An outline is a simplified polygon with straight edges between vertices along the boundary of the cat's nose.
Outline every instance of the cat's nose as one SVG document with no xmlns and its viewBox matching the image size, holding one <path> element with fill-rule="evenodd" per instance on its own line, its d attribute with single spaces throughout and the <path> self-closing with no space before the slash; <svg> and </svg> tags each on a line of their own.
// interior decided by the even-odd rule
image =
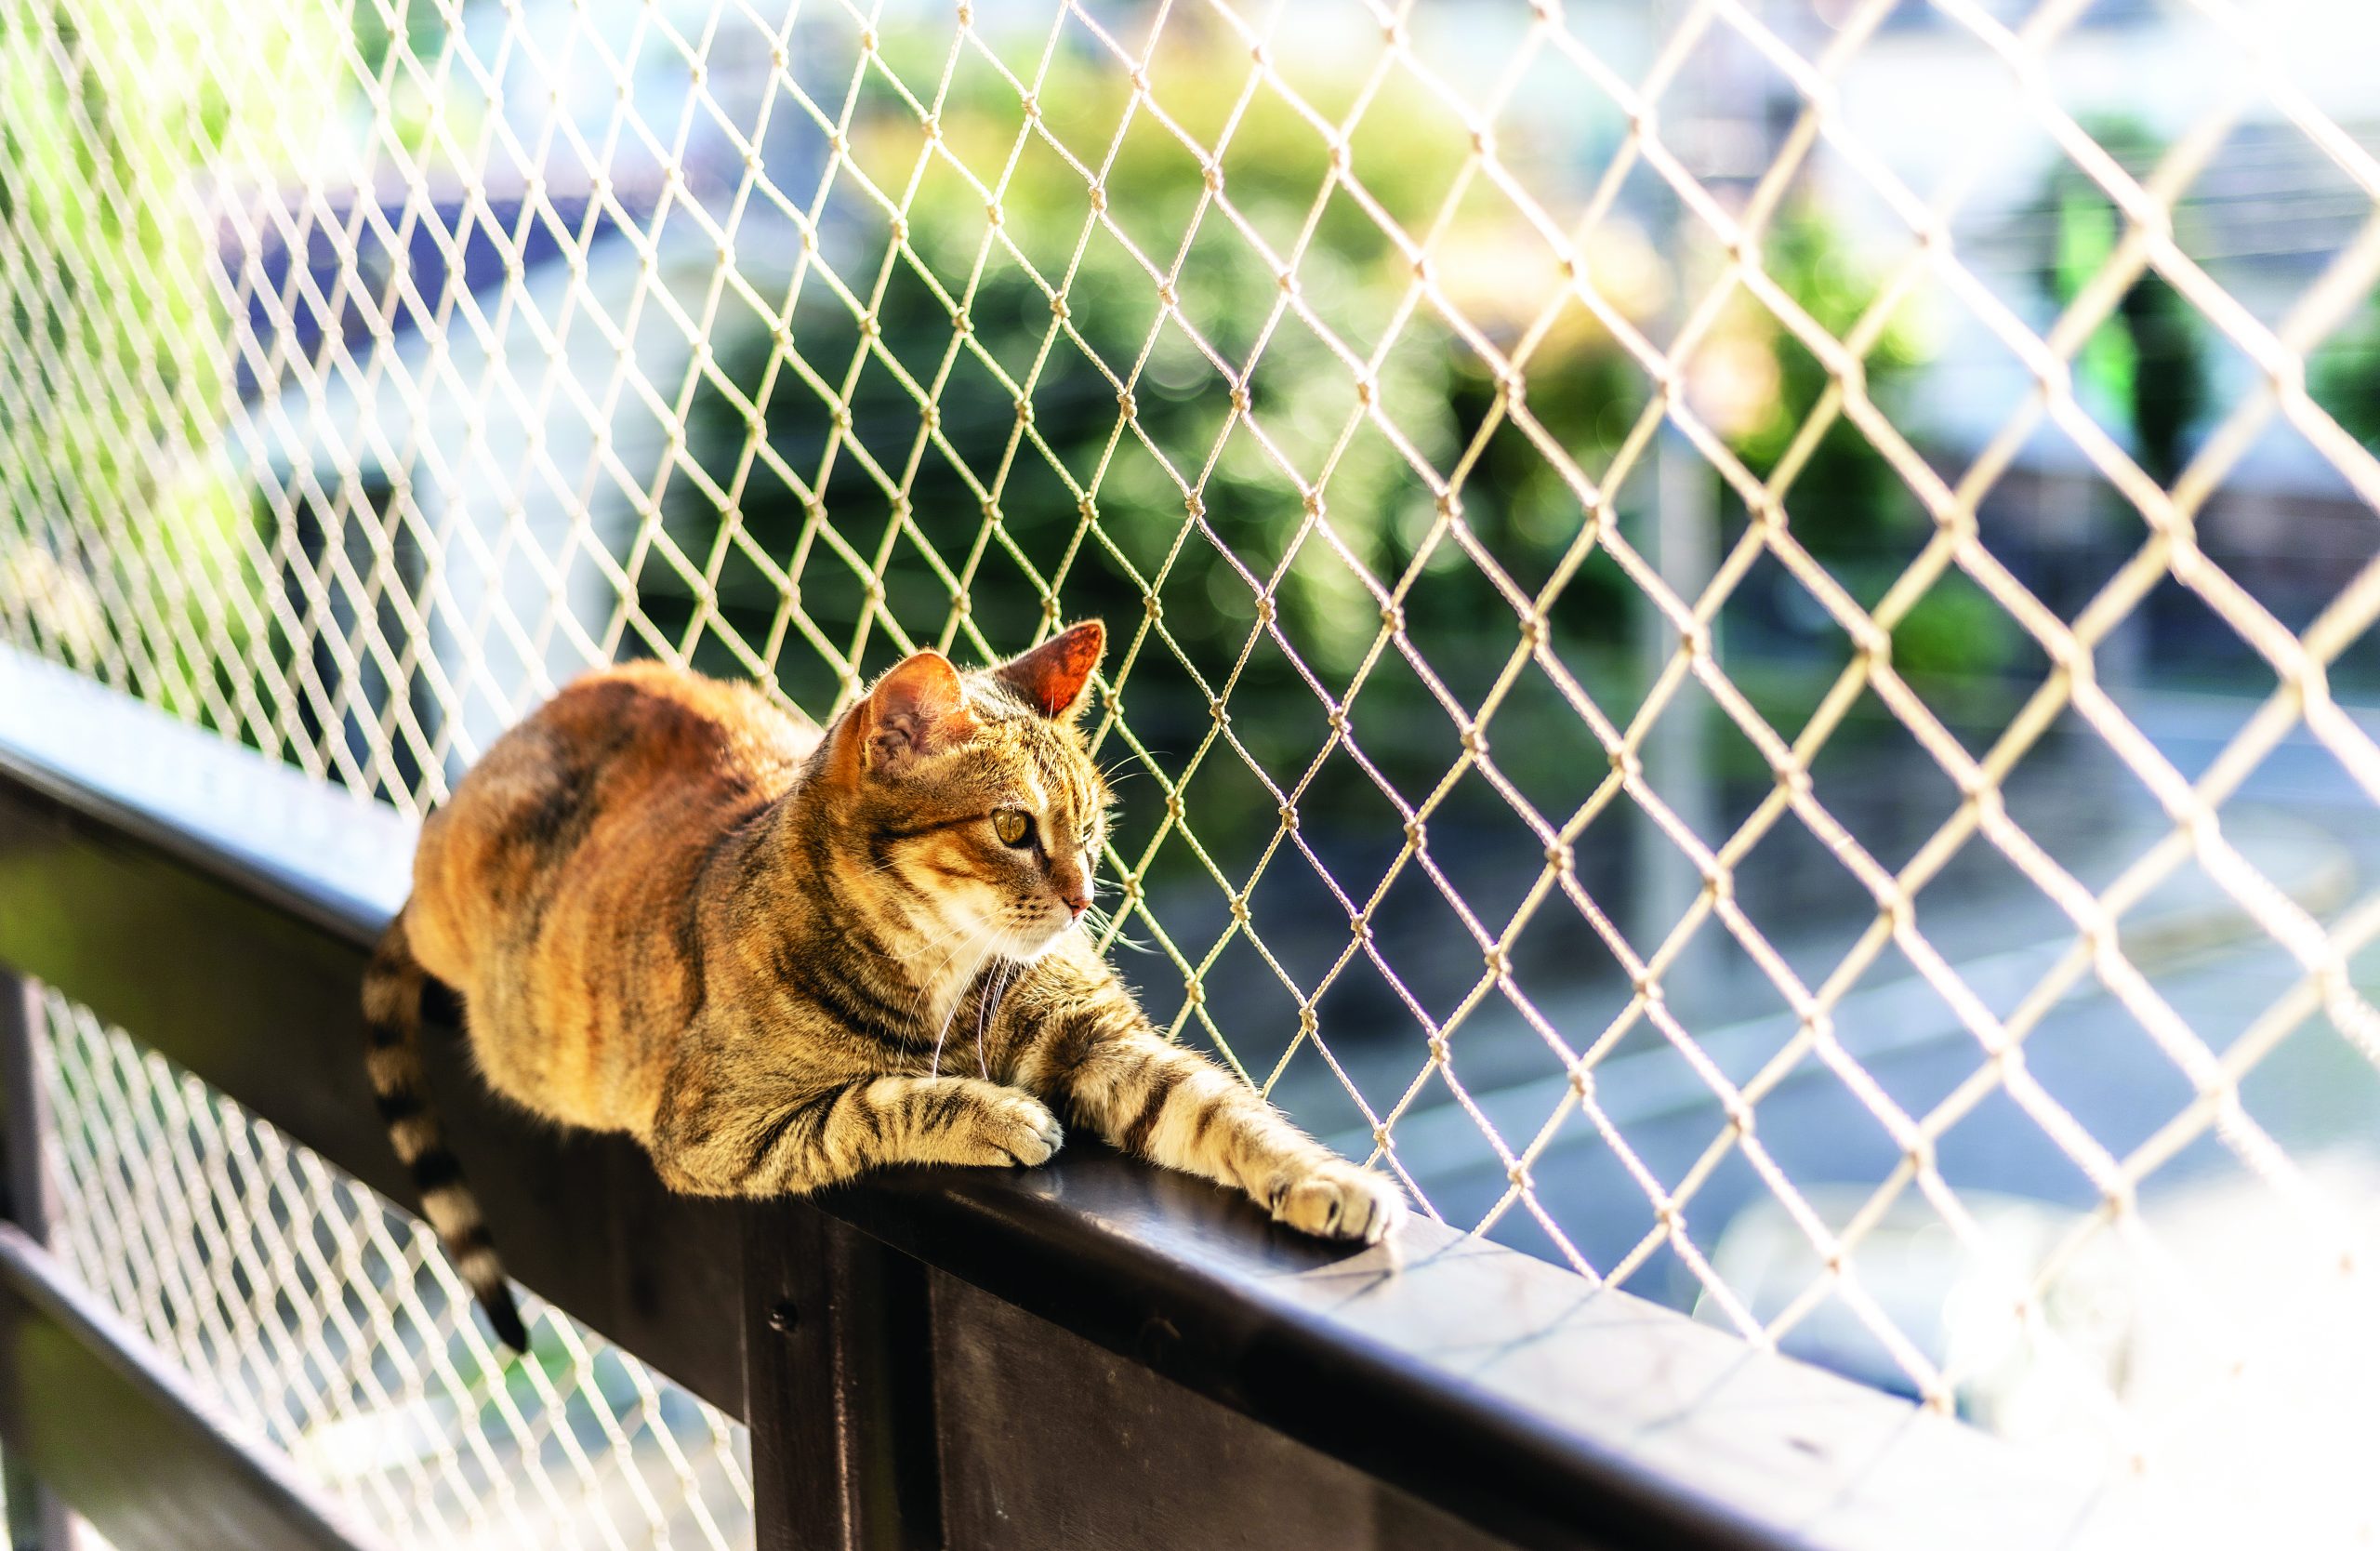
<svg viewBox="0 0 2380 1551">
<path fill-rule="evenodd" d="M 1069 862 L 1062 861 L 1051 868 L 1051 883 L 1053 891 L 1075 919 L 1080 920 L 1091 905 L 1091 886 L 1087 870 Z"/>
</svg>

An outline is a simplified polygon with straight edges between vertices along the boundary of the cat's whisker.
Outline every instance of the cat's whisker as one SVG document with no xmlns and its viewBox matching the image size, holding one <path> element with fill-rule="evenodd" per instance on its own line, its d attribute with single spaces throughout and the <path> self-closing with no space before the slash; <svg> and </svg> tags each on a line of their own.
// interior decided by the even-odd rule
<svg viewBox="0 0 2380 1551">
<path fill-rule="evenodd" d="M 979 1063 L 979 1073 L 985 1080 L 989 1080 L 988 1063 L 985 1052 L 986 1028 L 1013 975 L 1015 965 L 1013 961 L 1003 960 L 995 967 L 989 990 L 979 1001 L 976 1045 Z"/>
<path fill-rule="evenodd" d="M 951 927 L 930 941 L 918 950 L 917 957 L 920 960 L 945 943 L 952 945 L 934 964 L 934 968 L 920 979 L 918 996 L 928 1005 L 945 984 L 949 972 L 959 957 L 972 947 L 976 938 L 985 934 L 988 925 L 979 921 L 971 926 L 963 924 Z"/>
<path fill-rule="evenodd" d="M 930 1015 L 931 1000 L 940 980 L 941 974 L 967 945 L 963 941 L 941 961 L 932 974 L 919 977 L 905 1010 L 904 1020 L 922 1026 Z M 945 927 L 915 950 L 911 961 L 921 961 L 936 948 L 964 934 L 970 938 L 982 930 L 980 923 L 972 928 L 962 924 Z M 940 1047 L 937 1043 L 937 1063 Z"/>
<path fill-rule="evenodd" d="M 961 933 L 974 931 L 962 924 L 945 927 L 914 950 L 914 961 L 921 961 L 936 948 L 959 936 Z M 912 1001 L 931 993 L 933 976 L 924 976 L 919 980 L 919 988 L 913 995 Z M 946 965 L 950 958 L 946 955 L 942 963 Z"/>
<path fill-rule="evenodd" d="M 938 1077 L 940 1060 L 949 1029 L 962 997 L 954 997 L 937 1034 L 930 1074 Z M 941 969 L 946 969 L 959 953 L 972 946 L 976 938 L 988 935 L 991 923 L 980 921 L 942 962 Z M 971 981 L 981 969 L 980 961 L 968 977 Z"/>
<path fill-rule="evenodd" d="M 1083 924 L 1094 940 L 1104 936 L 1107 941 L 1122 945 L 1142 952 L 1152 951 L 1146 940 L 1127 935 L 1119 932 L 1109 935 L 1117 918 L 1113 912 L 1094 907 L 1086 912 Z"/>
</svg>

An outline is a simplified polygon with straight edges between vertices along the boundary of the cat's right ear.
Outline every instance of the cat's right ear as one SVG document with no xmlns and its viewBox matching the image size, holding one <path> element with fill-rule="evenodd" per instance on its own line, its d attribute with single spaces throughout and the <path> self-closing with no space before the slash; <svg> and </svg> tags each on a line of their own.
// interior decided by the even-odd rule
<svg viewBox="0 0 2380 1551">
<path fill-rule="evenodd" d="M 863 734 L 862 761 L 866 771 L 879 775 L 898 773 L 919 759 L 968 741 L 976 729 L 965 705 L 962 683 L 953 665 L 938 652 L 923 651 L 903 660 L 879 681 L 854 716 L 853 724 Z"/>
<path fill-rule="evenodd" d="M 1071 722 L 1083 708 L 1091 677 L 1104 654 L 1105 636 L 1104 625 L 1095 619 L 1082 622 L 992 670 L 993 674 L 1044 718 Z"/>
</svg>

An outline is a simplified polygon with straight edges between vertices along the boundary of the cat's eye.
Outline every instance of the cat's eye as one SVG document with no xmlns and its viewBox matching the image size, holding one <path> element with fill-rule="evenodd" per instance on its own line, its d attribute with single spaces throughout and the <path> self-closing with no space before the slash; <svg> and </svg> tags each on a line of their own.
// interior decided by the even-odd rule
<svg viewBox="0 0 2380 1551">
<path fill-rule="evenodd" d="M 991 816 L 996 835 L 1003 843 L 1012 847 L 1022 847 L 1029 843 L 1032 836 L 1032 824 L 1028 815 L 1022 810 L 1013 808 L 998 809 Z"/>
</svg>

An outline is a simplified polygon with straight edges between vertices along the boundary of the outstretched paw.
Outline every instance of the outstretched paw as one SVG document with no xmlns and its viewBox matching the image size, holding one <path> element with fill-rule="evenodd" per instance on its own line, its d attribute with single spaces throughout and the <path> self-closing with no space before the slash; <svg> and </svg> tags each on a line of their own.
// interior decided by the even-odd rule
<svg viewBox="0 0 2380 1551">
<path fill-rule="evenodd" d="M 1333 1158 L 1298 1173 L 1285 1175 L 1275 1182 L 1267 1200 L 1275 1220 L 1316 1237 L 1377 1243 L 1392 1232 L 1407 1216 L 1407 1202 L 1394 1182 L 1384 1175 Z"/>
<path fill-rule="evenodd" d="M 1063 1129 L 1048 1107 L 1024 1093 L 1006 1092 L 984 1101 L 974 1113 L 972 1139 L 986 1151 L 979 1161 L 989 1164 L 1011 1163 L 1029 1167 L 1045 1163 L 1060 1147 L 1064 1139 Z"/>
</svg>

